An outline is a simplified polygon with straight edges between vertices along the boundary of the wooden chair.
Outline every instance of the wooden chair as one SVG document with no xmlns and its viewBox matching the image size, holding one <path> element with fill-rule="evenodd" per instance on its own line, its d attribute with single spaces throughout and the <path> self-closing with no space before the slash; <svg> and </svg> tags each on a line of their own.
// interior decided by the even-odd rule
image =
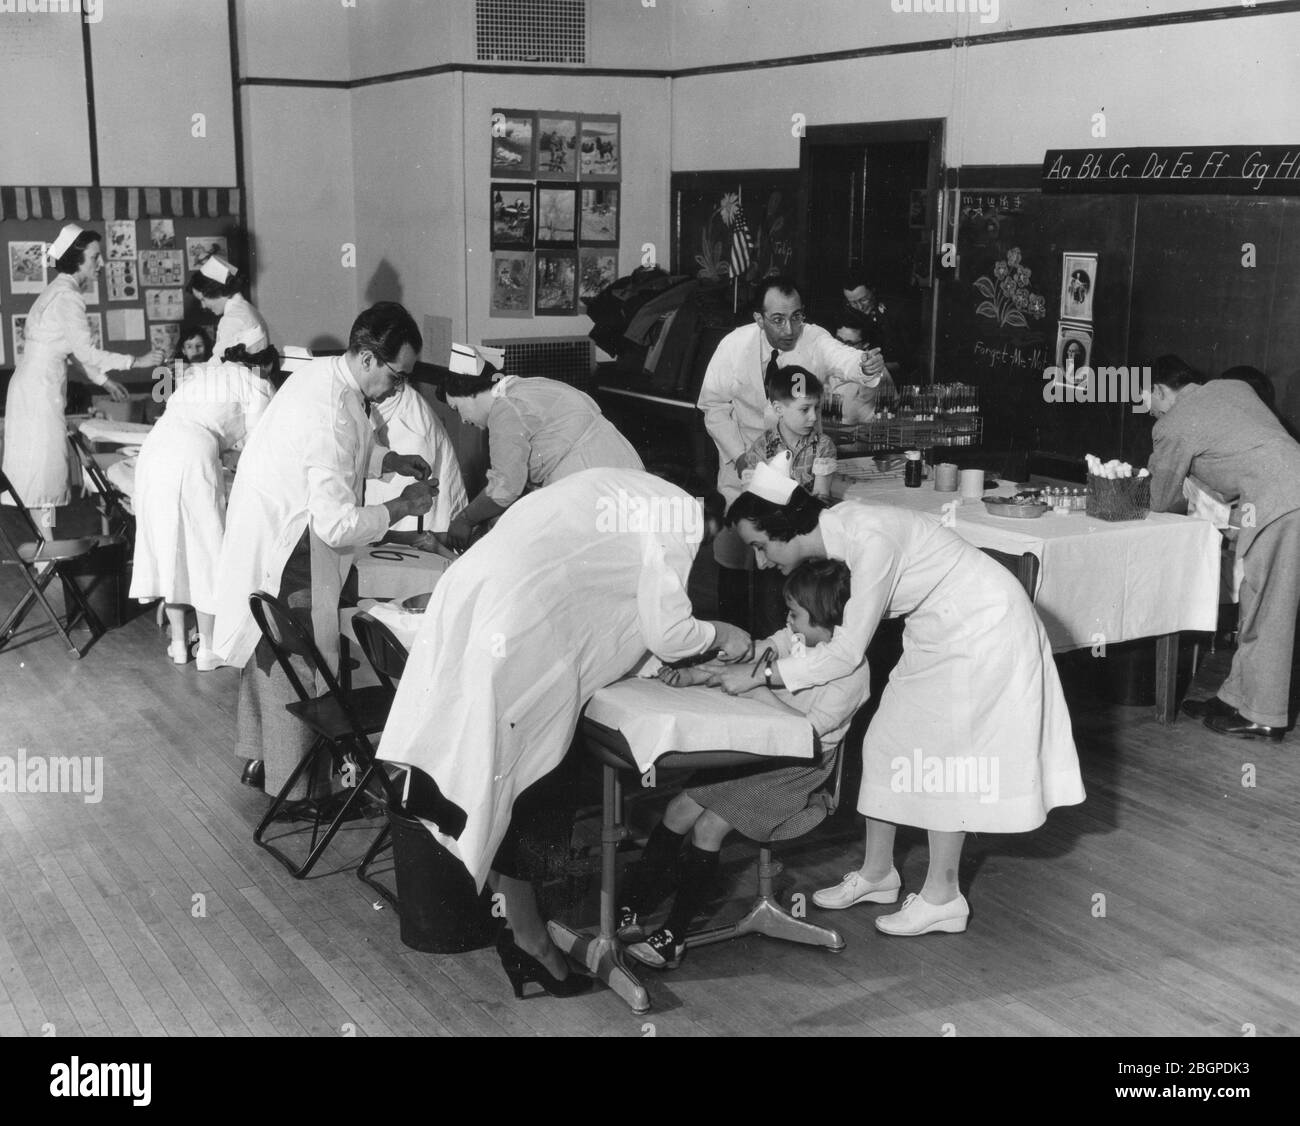
<svg viewBox="0 0 1300 1126">
<path fill-rule="evenodd" d="M 64 540 L 48 539 L 43 535 L 7 477 L 0 471 L 0 500 L 7 496 L 13 504 L 0 509 L 0 564 L 16 566 L 28 589 L 0 627 L 0 649 L 7 643 L 34 603 L 40 605 L 67 647 L 69 658 L 78 659 L 105 631 L 77 582 L 64 571 L 71 564 L 85 558 L 108 541 L 101 536 Z M 61 622 L 44 591 L 56 576 L 62 580 L 69 614 L 66 624 Z M 70 635 L 79 618 L 84 621 L 91 635 L 85 651 L 78 647 Z M 16 536 L 9 527 L 8 513 L 14 513 L 13 522 L 21 526 Z"/>
<path fill-rule="evenodd" d="M 353 616 L 352 625 L 363 653 L 383 687 L 390 692 L 395 692 L 394 682 L 401 679 L 409 655 L 406 649 L 389 628 L 364 611 Z M 380 855 L 391 847 L 391 826 L 386 823 L 368 849 L 357 871 L 358 878 L 383 898 L 396 910 L 399 906 L 396 893 L 378 881 L 371 873 L 370 869 Z"/>
<path fill-rule="evenodd" d="M 286 706 L 286 710 L 300 720 L 316 737 L 277 795 L 254 833 L 254 842 L 277 858 L 297 880 L 307 876 L 368 787 L 387 804 L 396 797 L 386 774 L 379 766 L 369 736 L 381 732 L 392 704 L 392 691 L 382 685 L 345 692 L 329 668 L 309 633 L 280 599 L 259 591 L 250 595 L 250 611 L 299 700 Z M 340 769 L 350 757 L 361 775 L 321 836 L 322 817 L 315 818 L 308 857 L 298 866 L 264 837 L 266 832 L 304 772 L 325 752 Z M 319 682 L 326 684 L 327 692 L 314 697 L 303 685 L 289 658 L 296 656 L 305 660 Z"/>
<path fill-rule="evenodd" d="M 1038 557 L 1030 552 L 1017 555 L 983 547 L 982 552 L 1010 571 L 1020 582 L 1031 602 L 1035 601 L 1040 563 Z"/>
</svg>

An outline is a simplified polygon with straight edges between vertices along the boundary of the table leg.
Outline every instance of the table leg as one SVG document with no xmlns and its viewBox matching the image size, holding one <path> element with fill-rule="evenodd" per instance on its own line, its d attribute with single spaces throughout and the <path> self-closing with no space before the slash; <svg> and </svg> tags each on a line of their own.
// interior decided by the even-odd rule
<svg viewBox="0 0 1300 1126">
<path fill-rule="evenodd" d="M 1179 634 L 1175 632 L 1163 635 L 1157 638 L 1156 651 L 1156 719 L 1163 724 L 1170 724 L 1175 721 L 1178 703 L 1176 698 L 1178 662 Z"/>
<path fill-rule="evenodd" d="M 622 821 L 622 801 L 621 786 L 616 770 L 606 763 L 603 768 L 602 832 L 602 856 L 599 929 L 596 935 L 587 934 L 553 920 L 547 924 L 551 938 L 562 951 L 584 965 L 591 974 L 602 981 L 627 1002 L 635 1014 L 646 1013 L 651 1007 L 648 993 L 629 968 L 615 934 L 615 909 L 617 849 L 626 834 Z"/>
</svg>

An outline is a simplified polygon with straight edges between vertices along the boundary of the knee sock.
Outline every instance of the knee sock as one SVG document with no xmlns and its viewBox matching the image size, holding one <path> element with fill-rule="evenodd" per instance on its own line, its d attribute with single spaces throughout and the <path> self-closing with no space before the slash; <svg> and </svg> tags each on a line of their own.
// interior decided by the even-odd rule
<svg viewBox="0 0 1300 1126">
<path fill-rule="evenodd" d="M 673 832 L 661 822 L 652 830 L 639 862 L 628 873 L 624 893 L 619 897 L 620 905 L 627 905 L 640 915 L 652 910 L 660 904 L 671 889 L 674 867 L 686 835 Z"/>
<path fill-rule="evenodd" d="M 701 849 L 692 842 L 684 850 L 679 870 L 678 889 L 672 908 L 664 925 L 670 930 L 678 944 L 684 940 L 691 921 L 708 900 L 712 893 L 719 863 L 719 852 L 711 852 Z"/>
</svg>

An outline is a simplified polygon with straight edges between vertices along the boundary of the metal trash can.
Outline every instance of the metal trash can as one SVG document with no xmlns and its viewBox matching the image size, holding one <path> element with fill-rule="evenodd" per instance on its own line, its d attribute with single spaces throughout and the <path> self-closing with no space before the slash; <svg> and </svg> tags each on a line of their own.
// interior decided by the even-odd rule
<svg viewBox="0 0 1300 1126">
<path fill-rule="evenodd" d="M 479 894 L 466 868 L 441 845 L 420 820 L 390 806 L 387 813 L 392 832 L 394 871 L 397 892 L 401 941 L 410 948 L 429 953 L 458 953 L 482 948 L 493 944 L 496 926 L 491 913 L 491 892 L 486 888 Z"/>
</svg>

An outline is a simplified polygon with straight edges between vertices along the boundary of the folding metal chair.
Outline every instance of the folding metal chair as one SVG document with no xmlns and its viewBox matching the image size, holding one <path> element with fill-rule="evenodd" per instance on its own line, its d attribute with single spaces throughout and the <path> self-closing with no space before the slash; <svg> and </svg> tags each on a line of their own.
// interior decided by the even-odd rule
<svg viewBox="0 0 1300 1126">
<path fill-rule="evenodd" d="M 385 802 L 392 802 L 396 796 L 387 776 L 378 763 L 369 736 L 382 731 L 394 694 L 382 685 L 344 692 L 329 668 L 309 633 L 280 599 L 259 591 L 250 595 L 250 611 L 299 700 L 285 707 L 317 736 L 274 799 L 254 834 L 254 842 L 277 858 L 297 880 L 307 876 L 368 787 Z M 333 764 L 341 769 L 350 755 L 361 775 L 321 836 L 322 816 L 315 817 L 308 857 L 298 866 L 264 836 L 303 773 L 318 760 L 322 751 L 328 753 Z M 315 697 L 304 686 L 290 659 L 295 656 L 303 658 L 328 691 Z"/>
<path fill-rule="evenodd" d="M 0 509 L 0 564 L 16 566 L 29 588 L 0 627 L 0 649 L 7 643 L 34 604 L 39 604 L 68 648 L 68 657 L 78 660 L 105 631 L 75 579 L 63 573 L 65 566 L 84 558 L 109 541 L 102 537 L 89 537 L 66 540 L 46 539 L 7 477 L 0 471 L 0 497 L 9 496 L 14 506 Z M 69 615 L 66 624 L 61 621 L 45 594 L 46 588 L 55 577 L 62 579 Z M 85 651 L 79 648 L 70 635 L 79 618 L 84 621 L 91 635 Z M 7 525 L 11 522 L 2 513 L 15 513 L 14 521 L 22 526 L 16 537 Z"/>
<path fill-rule="evenodd" d="M 1030 552 L 1017 555 L 987 548 L 982 548 L 983 553 L 1001 564 L 1017 577 L 1031 602 L 1035 601 L 1040 562 L 1037 556 Z"/>
<path fill-rule="evenodd" d="M 409 654 L 389 628 L 364 611 L 353 616 L 352 625 L 361 648 L 382 686 L 390 692 L 395 692 L 394 682 L 401 679 Z M 382 853 L 391 847 L 391 825 L 386 823 L 368 849 L 357 871 L 358 878 L 396 909 L 399 905 L 396 893 L 378 881 L 370 872 L 371 867 Z"/>
<path fill-rule="evenodd" d="M 129 499 L 109 480 L 84 435 L 74 429 L 69 429 L 68 437 L 86 476 L 90 480 L 96 491 L 95 505 L 100 514 L 102 532 L 106 535 L 114 534 L 114 524 L 117 523 L 117 533 L 126 537 L 129 544 L 134 542 L 135 522 Z"/>
</svg>

